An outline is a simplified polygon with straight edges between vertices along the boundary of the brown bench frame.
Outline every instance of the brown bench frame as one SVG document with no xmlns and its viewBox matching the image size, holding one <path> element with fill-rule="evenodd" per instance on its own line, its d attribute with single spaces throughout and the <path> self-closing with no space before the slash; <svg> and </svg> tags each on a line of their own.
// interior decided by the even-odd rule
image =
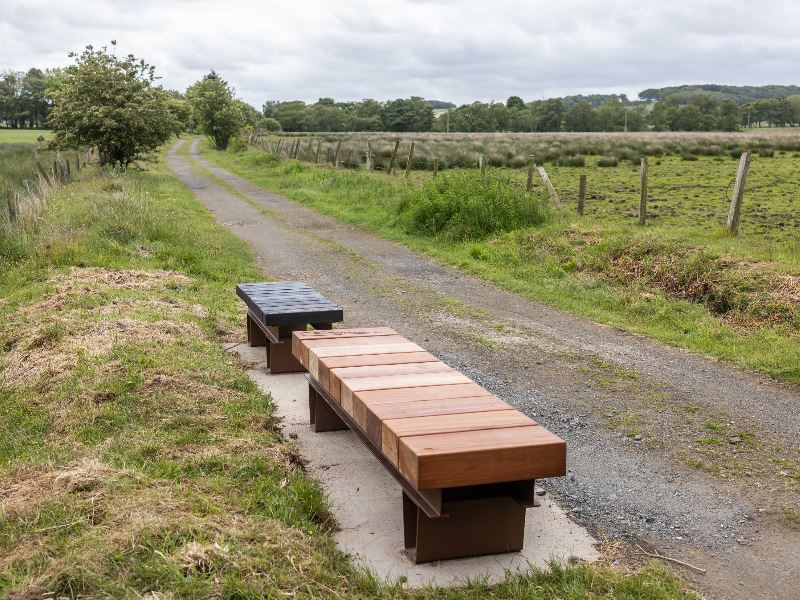
<svg viewBox="0 0 800 600">
<path fill-rule="evenodd" d="M 266 346 L 267 368 L 271 374 L 302 372 L 307 371 L 292 354 L 292 332 L 307 330 L 307 324 L 298 324 L 271 326 L 265 325 L 255 317 L 251 310 L 246 308 L 246 322 L 248 342 L 252 347 L 259 347 Z M 333 323 L 310 323 L 312 328 L 320 330 L 329 330 L 333 328 Z"/>
<path fill-rule="evenodd" d="M 518 551 L 523 547 L 526 509 L 537 505 L 534 492 L 535 480 L 527 480 L 432 490 L 417 490 L 387 458 L 371 438 L 308 372 L 305 376 L 309 384 L 309 403 L 310 423 L 315 433 L 348 429 L 352 430 L 401 486 L 403 493 L 404 544 L 409 557 L 416 563 Z"/>
</svg>

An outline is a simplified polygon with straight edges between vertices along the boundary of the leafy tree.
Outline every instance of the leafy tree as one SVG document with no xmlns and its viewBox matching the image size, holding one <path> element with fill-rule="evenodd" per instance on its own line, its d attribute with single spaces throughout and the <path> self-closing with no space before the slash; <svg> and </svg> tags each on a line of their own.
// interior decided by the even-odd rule
<svg viewBox="0 0 800 600">
<path fill-rule="evenodd" d="M 272 117 L 265 117 L 261 122 L 261 127 L 265 130 L 269 132 L 281 132 L 281 126 L 280 122 L 276 119 Z"/>
<path fill-rule="evenodd" d="M 233 92 L 226 82 L 213 70 L 199 81 L 192 85 L 187 91 L 187 96 L 192 106 L 196 121 L 201 130 L 209 139 L 217 150 L 223 150 L 227 148 L 232 137 L 238 133 L 245 124 L 245 119 L 240 102 L 235 99 Z"/>
<path fill-rule="evenodd" d="M 579 132 L 588 132 L 596 130 L 595 116 L 595 112 L 589 102 L 585 100 L 581 100 L 580 102 L 568 110 L 564 116 L 564 128 L 566 131 Z"/>
<path fill-rule="evenodd" d="M 306 104 L 301 101 L 291 101 L 289 102 L 282 102 L 277 104 L 269 115 L 276 119 L 280 122 L 281 126 L 284 131 L 303 131 L 303 125 L 306 108 Z"/>
<path fill-rule="evenodd" d="M 389 131 L 406 132 L 423 132 L 431 130 L 433 123 L 433 109 L 421 97 L 412 97 L 408 99 L 399 99 L 388 102 L 384 105 L 381 116 L 385 129 Z"/>
<path fill-rule="evenodd" d="M 506 108 L 511 109 L 525 109 L 525 104 L 522 98 L 518 96 L 512 96 L 507 99 L 506 104 Z"/>
<path fill-rule="evenodd" d="M 122 59 L 110 54 L 104 46 L 100 51 L 88 46 L 80 55 L 70 54 L 76 61 L 48 83 L 47 94 L 54 104 L 48 120 L 54 132 L 52 146 L 61 148 L 98 147 L 101 164 L 125 168 L 136 161 L 148 158 L 158 147 L 168 140 L 175 128 L 175 122 L 168 108 L 168 96 L 161 88 L 154 86 L 155 68 L 130 54 Z"/>
<path fill-rule="evenodd" d="M 561 131 L 562 125 L 562 121 L 565 110 L 564 103 L 559 99 L 556 98 L 547 100 L 534 102 L 531 106 L 536 125 L 535 124 L 536 131 L 548 131 L 552 132 Z"/>
<path fill-rule="evenodd" d="M 730 99 L 724 99 L 720 102 L 719 109 L 719 116 L 716 127 L 717 129 L 725 131 L 737 131 L 740 117 L 738 107 L 734 101 Z"/>
</svg>

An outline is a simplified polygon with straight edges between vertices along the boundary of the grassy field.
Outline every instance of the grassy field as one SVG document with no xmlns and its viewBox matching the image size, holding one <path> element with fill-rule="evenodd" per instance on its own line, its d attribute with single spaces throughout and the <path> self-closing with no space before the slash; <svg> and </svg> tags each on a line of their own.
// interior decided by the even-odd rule
<svg viewBox="0 0 800 600">
<path fill-rule="evenodd" d="M 273 135 L 263 139 L 266 149 L 273 150 L 281 139 L 280 153 L 285 156 L 299 139 L 296 158 L 306 158 L 311 141 L 311 155 L 316 155 L 317 144 L 321 142 L 320 151 L 321 159 L 330 162 L 337 145 L 341 142 L 339 161 L 349 166 L 359 166 L 365 162 L 367 147 L 371 146 L 375 169 L 386 171 L 396 140 L 400 141 L 397 159 L 401 169 L 405 167 L 411 141 L 416 142 L 412 164 L 415 169 L 432 170 L 434 159 L 438 159 L 440 168 L 475 167 L 480 154 L 488 166 L 521 168 L 527 165 L 532 157 L 537 164 L 553 164 L 585 161 L 593 165 L 600 157 L 613 164 L 625 161 L 638 163 L 641 157 L 686 156 L 738 157 L 745 149 L 766 156 L 781 152 L 800 153 L 800 131 L 793 128 L 774 128 L 751 131 L 732 132 L 551 133 L 304 133 Z"/>
<path fill-rule="evenodd" d="M 221 343 L 245 338 L 241 309 L 232 287 L 241 280 L 262 279 L 245 244 L 213 223 L 213 217 L 162 167 L 146 172 L 113 173 L 88 170 L 53 196 L 38 232 L 19 239 L 15 253 L 0 256 L 0 460 L 0 596 L 33 599 L 54 597 L 297 598 L 693 598 L 668 571 L 654 563 L 632 573 L 575 564 L 511 577 L 496 587 L 474 582 L 458 588 L 405 591 L 356 567 L 334 547 L 326 501 L 317 484 L 304 473 L 296 445 L 280 435 L 271 399 L 260 392 Z"/>
<path fill-rule="evenodd" d="M 548 171 L 567 209 L 561 213 L 554 211 L 546 224 L 467 239 L 425 235 L 404 227 L 399 211 L 410 191 L 431 180 L 431 172 L 413 171 L 409 181 L 377 172 L 319 167 L 300 161 L 291 161 L 252 149 L 246 153 L 217 152 L 204 148 L 206 157 L 262 186 L 351 223 L 356 223 L 514 291 L 606 324 L 650 336 L 666 343 L 714 356 L 800 384 L 800 246 L 796 234 L 800 222 L 795 206 L 798 196 L 793 175 L 800 160 L 786 150 L 754 157 L 743 213 L 742 235 L 733 239 L 723 231 L 729 191 L 738 163 L 729 156 L 663 156 L 651 158 L 650 221 L 644 229 L 636 225 L 639 170 L 626 160 L 611 168 L 597 166 L 598 157 L 587 158 L 585 167 L 548 165 Z M 587 210 L 582 218 L 574 213 L 578 175 L 588 173 Z M 521 191 L 525 183 L 526 169 L 498 169 Z M 541 199 L 546 193 L 537 177 L 533 197 Z"/>
<path fill-rule="evenodd" d="M 49 130 L 23 129 L 16 129 L 0 128 L 0 144 L 11 143 L 37 143 L 39 136 L 48 139 L 51 133 Z"/>
</svg>

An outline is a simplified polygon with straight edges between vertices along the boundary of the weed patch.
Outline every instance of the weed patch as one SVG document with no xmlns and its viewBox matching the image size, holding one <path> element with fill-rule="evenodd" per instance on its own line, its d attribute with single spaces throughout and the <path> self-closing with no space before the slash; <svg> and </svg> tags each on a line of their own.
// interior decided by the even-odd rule
<svg viewBox="0 0 800 600">
<path fill-rule="evenodd" d="M 450 171 L 417 187 L 409 187 L 399 205 L 400 221 L 408 231 L 431 236 L 441 235 L 449 239 L 460 240 L 481 239 L 494 232 L 507 231 L 542 224 L 547 218 L 546 201 L 541 194 L 527 196 L 507 176 L 491 170 L 485 175 L 467 171 Z"/>
</svg>

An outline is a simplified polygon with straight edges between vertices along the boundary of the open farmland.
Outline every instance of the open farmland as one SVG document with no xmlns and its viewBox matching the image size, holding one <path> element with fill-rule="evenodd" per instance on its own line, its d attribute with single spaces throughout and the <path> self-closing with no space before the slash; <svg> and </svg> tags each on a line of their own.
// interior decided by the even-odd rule
<svg viewBox="0 0 800 600">
<path fill-rule="evenodd" d="M 794 149 L 800 147 L 800 136 L 784 133 L 758 134 L 640 134 L 416 135 L 300 136 L 296 160 L 287 160 L 284 148 L 292 154 L 292 137 L 284 137 L 277 157 L 278 139 L 259 140 L 248 152 L 214 152 L 210 158 L 262 185 L 345 220 L 372 228 L 461 268 L 564 309 L 673 344 L 717 356 L 796 382 L 800 381 L 798 331 L 800 324 L 800 247 L 796 235 L 800 220 L 797 209 L 800 193 L 793 175 L 800 163 Z M 465 167 L 442 170 L 435 187 L 468 173 L 477 174 L 477 154 L 519 157 L 549 150 L 543 161 L 564 209 L 553 208 L 541 179 L 536 174 L 529 201 L 550 204 L 550 218 L 543 224 L 528 227 L 499 224 L 492 234 L 428 234 L 409 226 L 403 214 L 404 199 L 415 190 L 430 192 L 434 174 L 427 168 L 433 156 L 448 164 L 465 163 Z M 755 151 L 745 194 L 740 236 L 731 237 L 724 228 L 741 151 Z M 522 196 L 525 192 L 527 168 L 488 167 L 486 177 L 496 177 Z M 648 221 L 644 228 L 637 224 L 641 155 L 649 155 Z M 388 177 L 379 165 L 399 138 L 397 177 Z M 586 214 L 576 215 L 579 175 L 587 174 Z M 366 172 L 364 161 L 368 140 L 375 156 L 375 172 Z M 340 169 L 334 171 L 325 161 L 340 142 Z M 402 175 L 411 140 L 415 140 L 414 157 L 408 179 Z M 313 167 L 320 141 L 320 166 Z"/>
</svg>

